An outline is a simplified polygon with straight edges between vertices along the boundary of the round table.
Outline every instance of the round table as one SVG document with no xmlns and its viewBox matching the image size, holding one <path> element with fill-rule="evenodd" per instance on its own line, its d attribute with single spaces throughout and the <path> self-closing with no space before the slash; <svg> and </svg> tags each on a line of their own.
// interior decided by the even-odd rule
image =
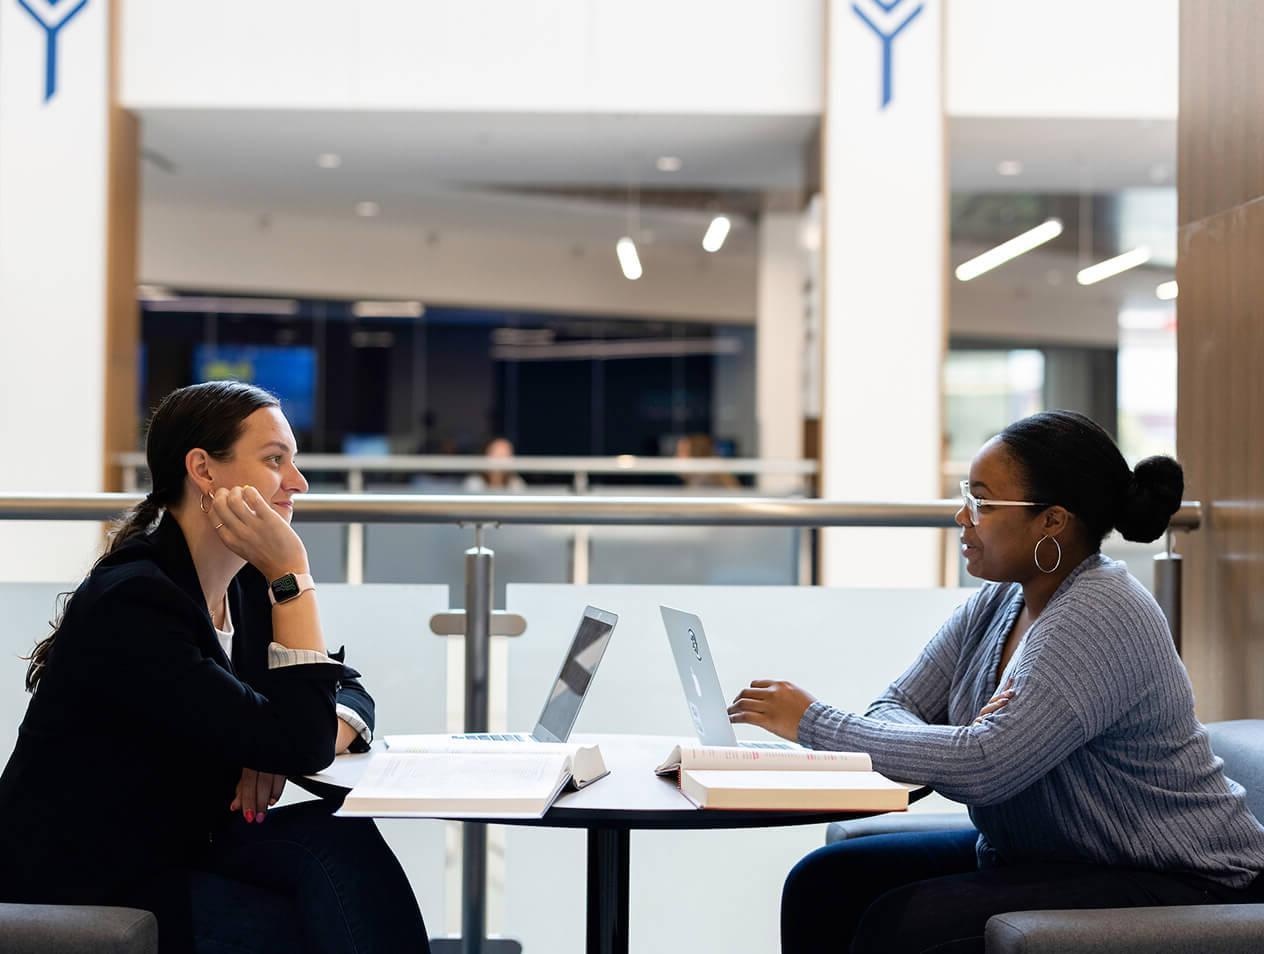
<svg viewBox="0 0 1264 954">
<path fill-rule="evenodd" d="M 580 790 L 563 792 L 542 818 L 480 818 L 468 820 L 476 823 L 587 829 L 587 951 L 591 954 L 624 954 L 628 951 L 630 878 L 630 832 L 635 829 L 734 829 L 819 824 L 868 816 L 879 813 L 757 810 L 701 810 L 680 793 L 675 776 L 658 777 L 653 770 L 667 758 L 675 745 L 697 741 L 669 736 L 592 734 L 571 736 L 571 743 L 598 744 L 610 774 Z M 330 769 L 301 781 L 305 788 L 322 795 L 342 793 L 356 784 L 371 753 L 340 757 Z M 910 790 L 910 803 L 928 794 L 929 788 Z M 462 945 L 462 950 L 481 950 L 483 938 Z"/>
<path fill-rule="evenodd" d="M 873 812 L 856 812 L 701 810 L 680 793 L 675 778 L 655 776 L 653 769 L 667 759 L 673 747 L 685 740 L 675 737 L 601 734 L 572 736 L 570 742 L 599 745 L 610 774 L 582 790 L 564 792 L 542 818 L 486 820 L 498 824 L 587 829 L 587 951 L 591 954 L 624 954 L 628 951 L 630 878 L 630 832 L 635 829 L 723 829 L 756 828 L 825 823 L 877 814 Z M 929 792 L 922 787 L 909 793 L 911 803 Z"/>
</svg>

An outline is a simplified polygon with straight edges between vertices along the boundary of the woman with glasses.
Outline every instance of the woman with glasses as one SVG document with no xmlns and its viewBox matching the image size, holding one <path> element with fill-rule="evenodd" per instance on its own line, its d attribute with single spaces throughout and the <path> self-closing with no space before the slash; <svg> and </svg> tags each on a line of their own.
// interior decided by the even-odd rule
<svg viewBox="0 0 1264 954">
<path fill-rule="evenodd" d="M 1107 433 L 1083 415 L 1058 410 L 1020 420 L 983 446 L 972 462 L 957 520 L 967 571 L 988 582 L 947 620 L 917 659 L 863 715 L 835 709 L 787 681 L 757 680 L 739 694 L 729 711 L 733 722 L 755 724 L 811 748 L 869 752 L 876 771 L 898 780 L 925 784 L 968 807 L 975 829 L 887 834 L 837 842 L 809 854 L 789 873 L 782 899 L 782 951 L 983 951 L 984 926 L 990 916 L 1011 911 L 1264 901 L 1264 827 L 1248 812 L 1241 787 L 1226 778 L 1195 715 L 1192 688 L 1158 604 L 1123 565 L 1100 554 L 1101 541 L 1114 529 L 1130 541 L 1152 541 L 1164 533 L 1184 494 L 1182 468 L 1170 457 L 1150 457 L 1131 470 Z"/>
</svg>

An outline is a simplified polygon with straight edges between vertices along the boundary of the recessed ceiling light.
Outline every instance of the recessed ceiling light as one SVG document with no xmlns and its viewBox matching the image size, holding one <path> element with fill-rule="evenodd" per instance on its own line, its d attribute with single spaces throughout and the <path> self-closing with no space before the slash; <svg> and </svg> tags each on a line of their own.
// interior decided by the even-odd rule
<svg viewBox="0 0 1264 954">
<path fill-rule="evenodd" d="M 342 162 L 341 158 L 338 154 L 329 152 L 320 154 L 317 158 L 317 162 L 320 167 L 326 169 L 334 169 L 339 168 Z"/>
<path fill-rule="evenodd" d="M 683 166 L 683 162 L 678 156 L 660 156 L 656 162 L 656 168 L 661 172 L 671 173 L 680 171 Z"/>
<path fill-rule="evenodd" d="M 999 175 L 1010 177 L 1020 175 L 1023 170 L 1023 165 L 1021 161 L 1013 159 L 1001 160 L 997 165 L 997 171 Z"/>
<path fill-rule="evenodd" d="M 1157 298 L 1161 300 L 1172 300 L 1177 298 L 1178 294 L 1178 285 L 1176 280 L 1170 280 L 1157 285 L 1155 292 Z"/>
<path fill-rule="evenodd" d="M 358 216 L 365 217 L 372 217 L 377 216 L 380 212 L 380 207 L 378 203 L 373 201 L 361 201 L 356 204 L 355 211 Z"/>
</svg>

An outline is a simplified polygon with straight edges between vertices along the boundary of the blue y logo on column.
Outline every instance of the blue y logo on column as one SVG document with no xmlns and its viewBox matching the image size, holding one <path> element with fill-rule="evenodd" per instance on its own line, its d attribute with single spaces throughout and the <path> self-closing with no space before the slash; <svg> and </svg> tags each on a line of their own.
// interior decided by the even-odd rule
<svg viewBox="0 0 1264 954">
<path fill-rule="evenodd" d="M 887 33 L 875 23 L 875 19 L 889 19 L 894 22 L 891 15 L 905 0 L 860 0 L 852 3 L 852 9 L 857 15 L 879 39 L 882 44 L 882 90 L 881 107 L 884 111 L 892 98 L 892 47 L 894 39 L 922 12 L 923 4 L 919 2 L 907 16 Z M 869 5 L 874 16 L 867 15 L 860 3 L 865 3 Z M 875 6 L 881 10 L 881 15 L 871 8 Z"/>
<path fill-rule="evenodd" d="M 48 102 L 56 92 L 57 78 L 57 42 L 60 31 L 68 23 L 87 5 L 87 0 L 17 0 L 18 5 L 28 13 L 45 31 L 46 50 L 44 102 Z M 63 10 L 59 15 L 58 8 L 59 4 L 64 4 Z"/>
</svg>

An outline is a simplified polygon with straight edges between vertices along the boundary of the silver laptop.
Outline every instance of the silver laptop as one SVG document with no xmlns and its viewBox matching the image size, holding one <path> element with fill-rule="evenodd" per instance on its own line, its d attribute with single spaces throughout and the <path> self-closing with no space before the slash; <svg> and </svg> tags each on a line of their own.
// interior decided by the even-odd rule
<svg viewBox="0 0 1264 954">
<path fill-rule="evenodd" d="M 517 733 L 467 733 L 453 738 L 506 742 L 567 742 L 597 668 L 608 645 L 618 619 L 617 615 L 591 606 L 587 606 L 533 732 L 529 735 Z"/>
<path fill-rule="evenodd" d="M 797 747 L 787 742 L 739 742 L 727 713 L 728 704 L 713 663 L 700 618 L 693 614 L 661 605 L 660 610 L 693 724 L 702 744 L 710 746 L 735 746 L 770 749 L 791 749 Z"/>
</svg>

